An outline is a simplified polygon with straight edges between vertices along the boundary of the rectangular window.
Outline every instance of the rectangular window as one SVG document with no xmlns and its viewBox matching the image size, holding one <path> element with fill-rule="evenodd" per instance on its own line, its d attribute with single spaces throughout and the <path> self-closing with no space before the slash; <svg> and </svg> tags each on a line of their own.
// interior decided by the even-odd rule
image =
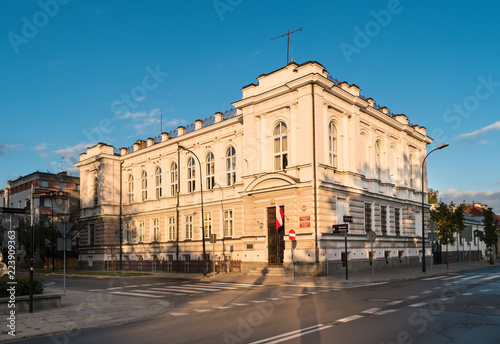
<svg viewBox="0 0 500 344">
<path fill-rule="evenodd" d="M 160 228 L 159 219 L 153 219 L 152 224 L 152 241 L 156 242 L 160 241 Z"/>
<path fill-rule="evenodd" d="M 381 205 L 381 231 L 382 235 L 386 235 L 387 233 L 387 206 L 385 205 Z"/>
<path fill-rule="evenodd" d="M 395 208 L 395 233 L 396 235 L 400 235 L 401 233 L 401 209 L 399 208 Z"/>
<path fill-rule="evenodd" d="M 185 217 L 185 239 L 192 239 L 193 237 L 193 217 L 192 215 L 188 215 L 186 216 Z"/>
<path fill-rule="evenodd" d="M 139 228 L 138 232 L 139 236 L 139 242 L 144 242 L 145 238 L 145 223 L 142 219 L 142 221 L 139 221 Z"/>
<path fill-rule="evenodd" d="M 124 225 L 123 235 L 122 240 L 123 243 L 131 243 L 130 237 L 131 235 L 131 229 L 130 222 L 126 222 Z"/>
<path fill-rule="evenodd" d="M 372 231 L 372 203 L 365 203 L 365 232 L 369 232 Z"/>
<path fill-rule="evenodd" d="M 204 215 L 204 230 L 205 238 L 209 238 L 211 233 L 212 233 L 212 219 L 211 212 L 205 212 Z"/>
<path fill-rule="evenodd" d="M 95 225 L 93 224 L 89 224 L 88 231 L 88 243 L 90 246 L 95 245 Z"/>
<path fill-rule="evenodd" d="M 224 213 L 224 236 L 227 237 L 231 237 L 234 235 L 233 222 L 233 211 L 231 210 L 225 210 Z"/>
<path fill-rule="evenodd" d="M 65 189 L 66 188 L 66 184 L 64 183 L 60 183 L 60 189 Z"/>
<path fill-rule="evenodd" d="M 172 241 L 176 240 L 176 228 L 175 217 L 173 216 L 170 217 L 169 216 L 167 220 L 168 224 L 168 240 Z"/>
<path fill-rule="evenodd" d="M 42 180 L 41 182 L 41 186 L 44 187 L 48 187 L 48 181 L 46 181 Z"/>
<path fill-rule="evenodd" d="M 421 235 L 422 233 L 422 231 L 421 212 L 415 212 L 415 222 L 414 220 L 415 226 L 415 235 Z M 426 240 L 428 238 L 427 234 L 426 236 Z"/>
</svg>

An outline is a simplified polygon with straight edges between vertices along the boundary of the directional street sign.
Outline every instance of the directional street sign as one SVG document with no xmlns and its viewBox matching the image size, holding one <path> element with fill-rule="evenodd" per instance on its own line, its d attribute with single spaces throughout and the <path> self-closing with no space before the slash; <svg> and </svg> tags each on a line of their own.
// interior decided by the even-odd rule
<svg viewBox="0 0 500 344">
<path fill-rule="evenodd" d="M 334 234 L 337 233 L 347 233 L 348 231 L 348 224 L 346 223 L 344 224 L 342 224 L 332 225 L 332 229 Z"/>
<path fill-rule="evenodd" d="M 344 215 L 343 218 L 343 222 L 346 223 L 351 223 L 353 222 L 353 218 L 352 216 L 348 216 Z"/>
<path fill-rule="evenodd" d="M 293 241 L 295 240 L 296 236 L 296 234 L 294 230 L 292 228 L 289 232 L 289 239 Z"/>
<path fill-rule="evenodd" d="M 36 198 L 47 198 L 54 197 L 63 198 L 67 198 L 69 193 L 61 191 L 56 191 L 44 189 L 35 189 L 33 197 Z"/>
<path fill-rule="evenodd" d="M 10 208 L 0 207 L 0 213 L 7 214 L 30 214 L 30 210 L 29 209 L 21 208 Z"/>
</svg>

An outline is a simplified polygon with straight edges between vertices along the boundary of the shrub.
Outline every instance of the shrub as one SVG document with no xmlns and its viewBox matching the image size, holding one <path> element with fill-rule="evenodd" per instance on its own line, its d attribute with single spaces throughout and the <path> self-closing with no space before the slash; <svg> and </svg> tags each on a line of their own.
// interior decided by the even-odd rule
<svg viewBox="0 0 500 344">
<path fill-rule="evenodd" d="M 16 291 L 15 296 L 29 295 L 29 278 L 25 277 L 16 277 L 15 280 L 18 283 L 15 286 Z M 10 293 L 7 289 L 14 285 L 6 283 L 12 281 L 7 277 L 9 276 L 5 276 L 0 279 L 0 297 L 9 297 Z M 34 277 L 33 284 L 33 294 L 42 294 L 44 288 L 40 280 Z"/>
</svg>

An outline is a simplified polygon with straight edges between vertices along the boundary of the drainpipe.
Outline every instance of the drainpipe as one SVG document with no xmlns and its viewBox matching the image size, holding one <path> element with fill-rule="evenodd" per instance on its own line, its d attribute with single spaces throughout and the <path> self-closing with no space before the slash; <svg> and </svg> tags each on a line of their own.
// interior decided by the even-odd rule
<svg viewBox="0 0 500 344">
<path fill-rule="evenodd" d="M 313 191 L 314 207 L 315 229 L 314 233 L 315 247 L 315 261 L 318 267 L 319 263 L 319 257 L 318 236 L 318 221 L 317 198 L 317 172 L 316 149 L 316 135 L 315 130 L 316 126 L 315 115 L 315 87 L 314 89 L 315 84 L 313 82 L 312 87 L 312 127 L 313 149 Z"/>
<path fill-rule="evenodd" d="M 120 186 L 119 190 L 120 194 L 119 199 L 119 267 L 121 271 L 122 269 L 122 263 L 123 249 L 122 245 L 123 239 L 122 216 L 122 171 L 123 161 L 121 161 L 120 164 L 120 176 L 119 180 Z"/>
</svg>

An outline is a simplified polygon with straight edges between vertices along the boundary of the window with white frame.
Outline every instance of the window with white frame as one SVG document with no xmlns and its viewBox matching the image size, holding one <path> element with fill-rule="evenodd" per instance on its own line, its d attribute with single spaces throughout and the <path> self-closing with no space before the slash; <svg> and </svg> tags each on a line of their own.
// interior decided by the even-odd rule
<svg viewBox="0 0 500 344">
<path fill-rule="evenodd" d="M 372 231 L 373 215 L 372 208 L 373 204 L 371 203 L 365 203 L 364 207 L 365 227 L 365 232 L 369 232 Z"/>
<path fill-rule="evenodd" d="M 96 177 L 94 177 L 93 186 L 93 202 L 94 206 L 97 206 L 98 204 L 98 189 L 99 191 L 98 184 L 98 178 Z"/>
<path fill-rule="evenodd" d="M 330 165 L 334 167 L 338 167 L 337 164 L 337 145 L 338 139 L 336 126 L 332 120 L 329 125 L 329 159 Z"/>
<path fill-rule="evenodd" d="M 95 245 L 95 224 L 89 224 L 88 229 L 88 243 L 90 246 Z"/>
<path fill-rule="evenodd" d="M 160 223 L 158 218 L 156 218 L 152 220 L 152 228 L 151 237 L 151 241 L 155 242 L 159 242 L 160 240 Z"/>
<path fill-rule="evenodd" d="M 145 222 L 142 220 L 140 220 L 138 226 L 138 239 L 140 243 L 144 242 L 145 240 Z"/>
<path fill-rule="evenodd" d="M 274 144 L 274 170 L 278 171 L 286 169 L 288 163 L 287 152 L 288 154 L 287 135 L 287 128 L 284 122 L 279 122 L 275 127 L 273 132 Z"/>
<path fill-rule="evenodd" d="M 193 237 L 193 216 L 191 215 L 186 215 L 185 218 L 185 239 L 192 239 Z"/>
<path fill-rule="evenodd" d="M 401 225 L 402 221 L 401 217 L 402 211 L 401 213 L 401 208 L 396 208 L 394 209 L 395 219 L 395 233 L 396 235 L 400 235 L 401 233 Z"/>
<path fill-rule="evenodd" d="M 212 214 L 210 211 L 204 213 L 204 232 L 205 238 L 209 238 L 211 233 L 212 233 Z"/>
<path fill-rule="evenodd" d="M 380 208 L 381 212 L 380 216 L 381 224 L 381 231 L 382 235 L 386 235 L 387 233 L 387 209 L 388 209 L 387 205 L 381 205 Z"/>
<path fill-rule="evenodd" d="M 378 180 L 381 180 L 381 145 L 380 141 L 377 141 L 375 144 L 375 159 L 376 171 L 376 175 Z"/>
<path fill-rule="evenodd" d="M 141 174 L 141 197 L 142 201 L 146 201 L 147 199 L 147 173 L 144 169 Z"/>
<path fill-rule="evenodd" d="M 211 190 L 214 186 L 215 182 L 215 161 L 214 154 L 211 152 L 207 154 L 206 159 L 206 188 L 207 190 Z"/>
<path fill-rule="evenodd" d="M 410 188 L 413 188 L 414 186 L 414 173 L 413 158 L 414 157 L 410 156 L 409 161 L 409 182 Z"/>
<path fill-rule="evenodd" d="M 227 186 L 231 186 L 235 184 L 236 178 L 236 153 L 235 148 L 231 146 L 227 149 L 225 158 L 226 164 L 226 184 Z"/>
<path fill-rule="evenodd" d="M 234 235 L 233 218 L 233 210 L 224 210 L 223 214 L 224 226 L 224 236 L 227 237 L 231 237 Z"/>
<path fill-rule="evenodd" d="M 168 228 L 168 240 L 172 241 L 176 240 L 176 226 L 175 217 L 173 216 L 167 218 Z"/>
<path fill-rule="evenodd" d="M 175 196 L 177 195 L 178 187 L 178 167 L 176 162 L 174 162 L 171 164 L 170 171 L 170 176 L 171 192 L 171 196 Z"/>
<path fill-rule="evenodd" d="M 155 171 L 155 193 L 156 199 L 159 199 L 161 196 L 162 198 L 162 172 L 161 167 L 158 166 Z"/>
<path fill-rule="evenodd" d="M 195 179 L 196 175 L 195 166 L 195 162 L 194 158 L 190 157 L 188 160 L 187 167 L 187 180 L 188 192 L 192 194 L 195 190 L 195 184 L 196 186 Z"/>
<path fill-rule="evenodd" d="M 124 243 L 128 243 L 128 244 L 132 243 L 132 231 L 131 224 L 130 222 L 126 222 L 124 225 L 123 240 Z"/>
<path fill-rule="evenodd" d="M 415 213 L 415 222 L 414 220 L 415 226 L 415 235 L 417 235 L 421 234 L 422 227 L 421 216 L 421 212 L 417 211 Z"/>
<path fill-rule="evenodd" d="M 134 179 L 132 174 L 131 173 L 128 177 L 128 203 L 130 204 L 134 202 Z"/>
</svg>

